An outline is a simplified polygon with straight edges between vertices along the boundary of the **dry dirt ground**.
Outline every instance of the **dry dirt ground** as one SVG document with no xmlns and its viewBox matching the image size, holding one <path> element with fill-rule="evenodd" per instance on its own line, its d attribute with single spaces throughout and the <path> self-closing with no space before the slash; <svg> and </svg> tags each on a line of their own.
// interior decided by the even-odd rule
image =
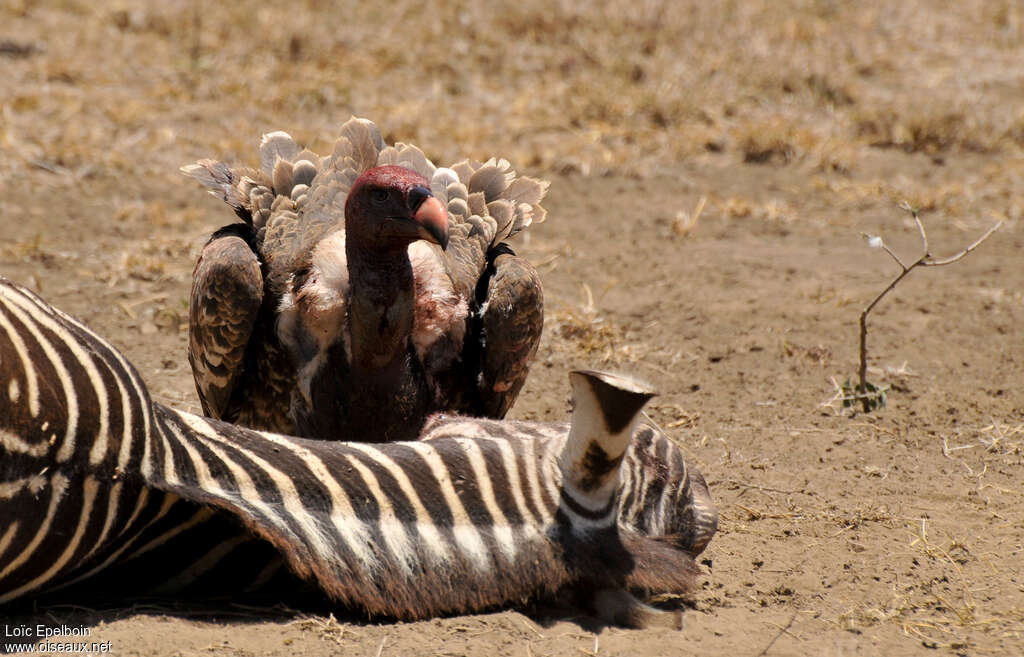
<svg viewBox="0 0 1024 657">
<path fill-rule="evenodd" d="M 826 0 L 584 2 L 580 1 L 331 3 L 311 0 L 287 8 L 258 3 L 5 0 L 0 7 L 0 273 L 30 286 L 110 339 L 138 366 L 159 401 L 198 411 L 184 352 L 190 265 L 205 236 L 230 218 L 227 210 L 175 172 L 180 165 L 208 155 L 253 164 L 260 133 L 283 128 L 321 151 L 352 112 L 375 119 L 390 138 L 418 143 L 437 161 L 505 154 L 521 171 L 550 178 L 549 218 L 517 243 L 543 274 L 548 304 L 546 335 L 514 418 L 560 419 L 566 415 L 567 369 L 598 366 L 640 374 L 663 391 L 652 411 L 707 477 L 721 509 L 721 529 L 704 556 L 705 575 L 680 632 L 601 628 L 563 612 L 513 611 L 404 624 L 368 624 L 301 612 L 263 613 L 238 604 L 215 610 L 132 607 L 99 612 L 70 607 L 39 610 L 30 622 L 88 624 L 121 655 L 781 655 L 1024 655 L 1024 328 L 1024 9 L 1014 0 L 843 3 Z M 857 371 L 857 315 L 899 270 L 885 251 L 867 247 L 860 233 L 878 235 L 908 262 L 919 255 L 918 229 L 897 203 L 904 199 L 921 209 L 934 256 L 954 254 L 1001 220 L 1000 230 L 957 265 L 913 271 L 869 317 L 870 379 L 890 387 L 886 408 L 869 414 L 842 414 L 835 387 Z"/>
</svg>

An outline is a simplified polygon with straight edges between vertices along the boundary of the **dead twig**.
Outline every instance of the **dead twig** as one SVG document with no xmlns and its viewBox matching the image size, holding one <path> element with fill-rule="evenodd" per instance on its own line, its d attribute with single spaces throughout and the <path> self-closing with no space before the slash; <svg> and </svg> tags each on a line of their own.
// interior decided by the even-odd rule
<svg viewBox="0 0 1024 657">
<path fill-rule="evenodd" d="M 795 611 L 789 620 L 772 639 L 765 648 L 760 651 L 755 657 L 763 657 L 783 634 L 786 634 L 794 622 L 797 615 Z"/>
<path fill-rule="evenodd" d="M 682 210 L 678 212 L 672 224 L 672 228 L 675 234 L 683 238 L 694 230 L 701 215 L 707 203 L 708 199 L 707 195 L 702 195 L 692 213 L 688 213 Z"/>
<path fill-rule="evenodd" d="M 723 479 L 718 482 L 730 484 L 748 489 L 753 489 L 765 492 L 772 492 L 782 494 L 791 495 L 805 492 L 802 490 L 786 490 L 768 487 L 752 484 L 738 480 L 730 479 Z"/>
<path fill-rule="evenodd" d="M 927 235 L 918 210 L 905 201 L 898 206 L 911 214 L 919 230 L 922 242 L 922 254 L 908 266 L 877 236 L 864 235 L 872 248 L 881 248 L 890 255 L 900 268 L 899 274 L 865 307 L 860 316 L 860 355 L 859 382 L 853 400 L 859 400 L 865 413 L 884 404 L 884 389 L 880 389 L 868 383 L 866 378 L 867 368 L 867 316 L 882 299 L 888 293 L 916 267 L 943 266 L 957 262 L 974 250 L 997 230 L 1001 227 L 1003 221 L 999 221 L 973 243 L 955 255 L 941 259 L 936 259 L 931 255 Z"/>
</svg>

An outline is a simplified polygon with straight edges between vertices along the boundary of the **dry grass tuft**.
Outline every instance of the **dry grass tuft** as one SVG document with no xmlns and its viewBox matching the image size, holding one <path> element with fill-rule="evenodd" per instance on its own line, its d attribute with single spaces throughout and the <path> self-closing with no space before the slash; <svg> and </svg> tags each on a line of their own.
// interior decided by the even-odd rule
<svg viewBox="0 0 1024 657">
<path fill-rule="evenodd" d="M 310 616 L 304 616 L 287 624 L 293 625 L 304 632 L 310 632 L 316 634 L 322 641 L 329 641 L 338 645 L 345 645 L 344 639 L 348 630 L 346 626 L 338 622 L 333 613 L 326 617 Z"/>
<path fill-rule="evenodd" d="M 553 327 L 554 332 L 574 349 L 586 355 L 588 359 L 605 364 L 618 361 L 620 356 L 628 354 L 629 348 L 624 344 L 625 336 L 623 329 L 598 312 L 590 286 L 584 283 L 581 287 L 584 299 L 580 305 L 559 310 L 552 311 Z"/>
<path fill-rule="evenodd" d="M 907 116 L 889 110 L 879 111 L 871 108 L 856 118 L 857 136 L 868 141 L 873 146 L 887 148 L 899 148 L 909 153 L 920 152 L 932 155 L 954 148 L 972 151 L 983 152 L 995 150 L 998 145 L 998 139 L 993 140 L 994 135 L 988 135 L 986 139 L 979 138 L 981 131 L 971 128 L 969 115 L 964 112 L 936 108 L 933 113 L 929 112 Z"/>
</svg>

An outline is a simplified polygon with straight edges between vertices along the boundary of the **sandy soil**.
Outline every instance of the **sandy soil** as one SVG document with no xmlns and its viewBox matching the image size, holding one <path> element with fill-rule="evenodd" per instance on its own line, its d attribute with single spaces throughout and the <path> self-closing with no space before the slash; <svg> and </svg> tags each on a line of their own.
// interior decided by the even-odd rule
<svg viewBox="0 0 1024 657">
<path fill-rule="evenodd" d="M 1024 653 L 1024 239 L 1023 16 L 1015 2 L 896 2 L 853 8 L 830 2 L 668 3 L 521 3 L 461 8 L 454 3 L 396 4 L 387 12 L 310 1 L 295 11 L 179 0 L 155 9 L 140 1 L 95 8 L 92 3 L 12 1 L 0 10 L 0 273 L 31 286 L 111 339 L 137 364 L 159 401 L 198 411 L 185 356 L 187 297 L 192 260 L 207 234 L 230 218 L 226 210 L 176 173 L 177 166 L 211 154 L 254 163 L 259 133 L 280 127 L 321 149 L 350 112 L 374 118 L 393 139 L 417 142 L 437 161 L 505 153 L 521 170 L 551 178 L 550 217 L 516 245 L 541 271 L 549 304 L 545 338 L 514 418 L 564 419 L 568 368 L 597 366 L 641 374 L 663 391 L 651 410 L 708 478 L 722 514 L 721 530 L 704 556 L 706 575 L 679 632 L 605 629 L 563 610 L 522 610 L 405 624 L 363 624 L 307 611 L 258 611 L 239 604 L 215 610 L 138 607 L 99 611 L 62 606 L 4 622 L 84 624 L 123 655 L 810 655 L 1011 655 Z M 861 232 L 877 235 L 908 263 L 921 255 L 918 230 L 898 200 L 920 207 L 934 256 L 953 255 L 1003 219 L 1001 229 L 959 264 L 913 271 L 869 317 L 870 380 L 890 387 L 884 410 L 843 414 L 836 387 L 856 372 L 858 313 L 899 270 L 888 254 L 865 245 Z"/>
</svg>

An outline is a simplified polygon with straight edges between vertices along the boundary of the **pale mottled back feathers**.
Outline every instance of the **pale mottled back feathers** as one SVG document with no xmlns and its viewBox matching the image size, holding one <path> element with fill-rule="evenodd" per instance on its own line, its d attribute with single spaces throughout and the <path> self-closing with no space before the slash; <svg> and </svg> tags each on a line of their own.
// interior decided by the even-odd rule
<svg viewBox="0 0 1024 657">
<path fill-rule="evenodd" d="M 469 223 L 469 228 L 460 232 L 463 239 L 480 243 L 473 251 L 488 248 L 545 219 L 546 211 L 541 205 L 549 183 L 517 175 L 507 160 L 493 158 L 485 162 L 465 160 L 445 169 L 439 169 L 415 146 L 399 142 L 390 146 L 386 145 L 376 125 L 369 120 L 353 117 L 343 125 L 330 155 L 323 158 L 308 150 L 301 150 L 288 133 L 277 131 L 264 135 L 260 145 L 261 176 L 255 177 L 248 169 L 233 169 L 223 162 L 204 160 L 181 168 L 182 172 L 196 179 L 233 207 L 248 210 L 253 216 L 253 224 L 260 228 L 269 220 L 286 223 L 298 221 L 301 213 L 305 238 L 294 244 L 291 260 L 343 221 L 345 197 L 358 175 L 375 166 L 394 164 L 415 170 L 431 181 L 431 189 L 447 208 L 454 224 Z M 288 199 L 273 208 L 274 197 Z"/>
</svg>

